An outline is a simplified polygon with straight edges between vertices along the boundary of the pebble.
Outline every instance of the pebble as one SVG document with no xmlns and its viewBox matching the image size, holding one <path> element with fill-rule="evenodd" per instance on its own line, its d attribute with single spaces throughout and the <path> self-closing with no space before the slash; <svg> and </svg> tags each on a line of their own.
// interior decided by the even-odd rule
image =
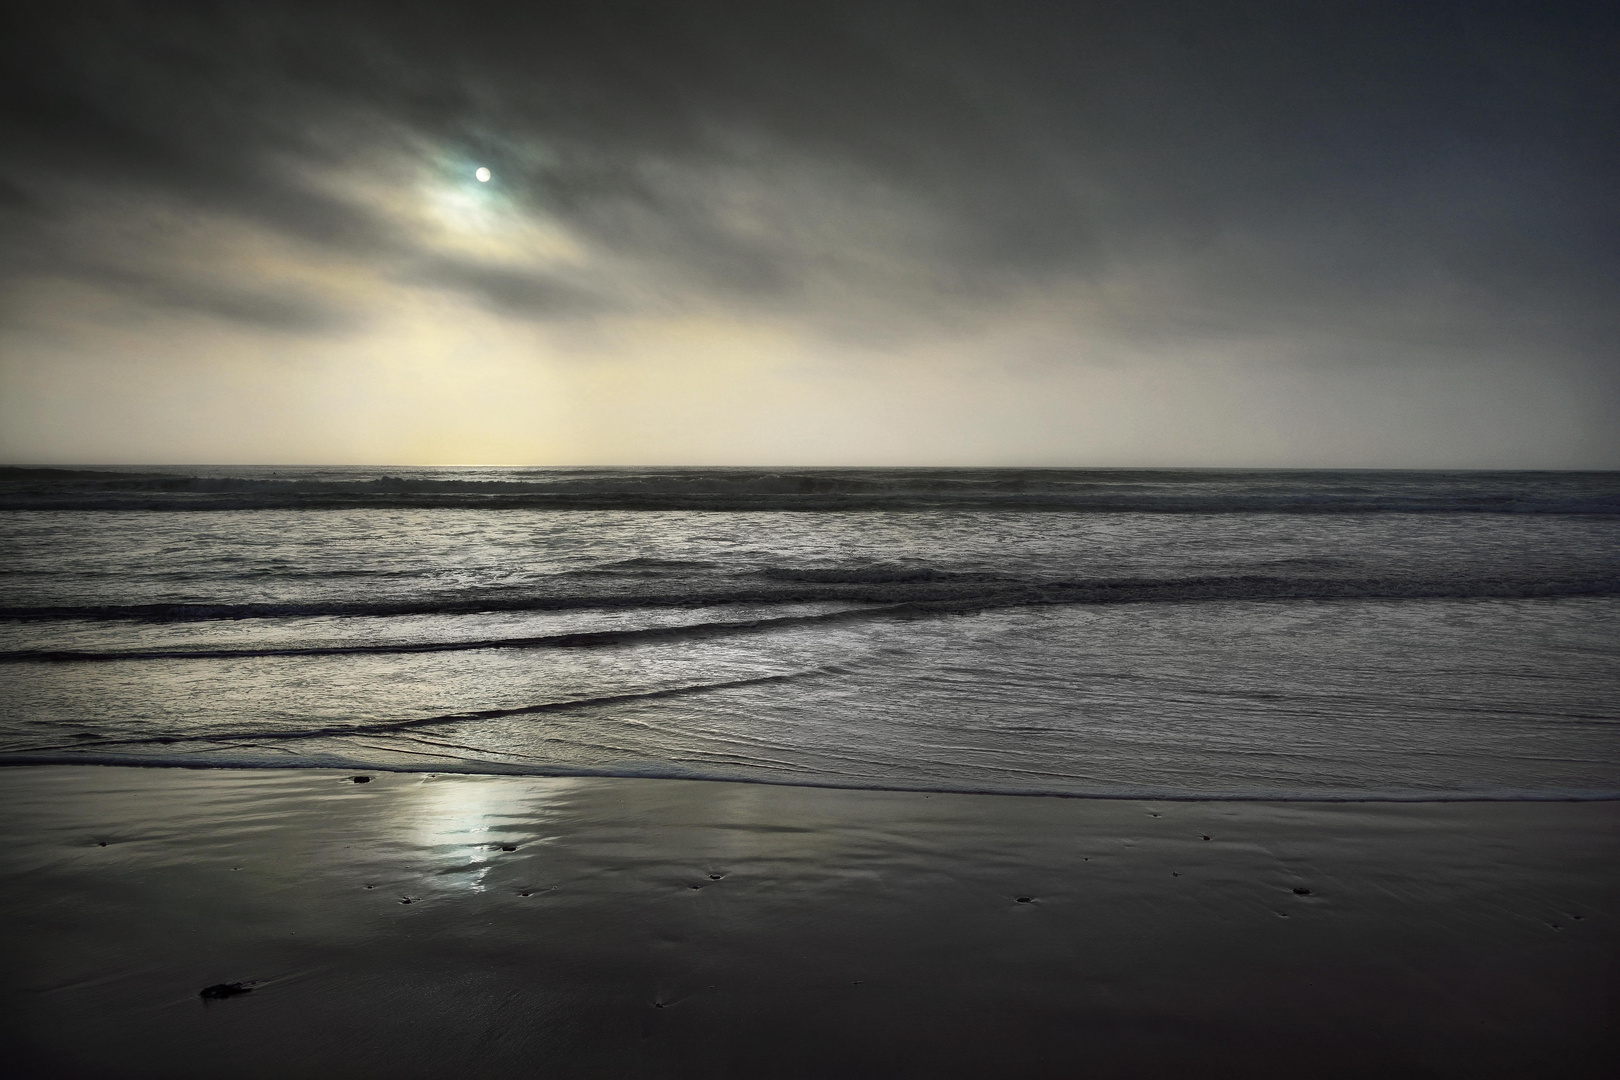
<svg viewBox="0 0 1620 1080">
<path fill-rule="evenodd" d="M 241 982 L 215 984 L 204 988 L 199 993 L 199 997 L 206 1000 L 217 1000 L 248 993 L 255 989 L 251 984 Z"/>
</svg>

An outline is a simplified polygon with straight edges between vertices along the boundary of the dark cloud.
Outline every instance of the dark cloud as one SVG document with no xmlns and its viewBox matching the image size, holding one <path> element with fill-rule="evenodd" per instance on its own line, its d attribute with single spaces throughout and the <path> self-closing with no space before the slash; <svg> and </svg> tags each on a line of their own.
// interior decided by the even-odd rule
<svg viewBox="0 0 1620 1080">
<path fill-rule="evenodd" d="M 471 295 L 498 312 L 526 319 L 544 319 L 585 315 L 626 306 L 604 291 L 594 291 L 554 274 L 506 269 L 470 261 L 442 259 L 428 260 L 416 267 L 411 279 L 456 290 Z"/>
<path fill-rule="evenodd" d="M 84 266 L 76 268 L 74 277 L 143 304 L 209 316 L 259 330 L 300 333 L 341 330 L 353 324 L 351 316 L 341 308 L 310 295 L 287 290 L 246 287 L 235 283 L 192 279 L 109 266 Z"/>
<path fill-rule="evenodd" d="M 1610 189 L 1620 161 L 1615 8 L 1599 4 L 666 3 L 191 5 L 79 4 L 13 16 L 5 37 L 0 198 L 5 241 L 37 273 L 140 263 L 138 244 L 114 255 L 76 251 L 56 228 L 90 198 L 152 201 L 242 220 L 302 244 L 364 261 L 398 280 L 430 281 L 525 318 L 572 316 L 680 295 L 839 317 L 925 321 L 1057 283 L 1132 282 L 1140 301 L 1122 320 L 1187 333 L 1331 333 L 1424 347 L 1508 341 L 1575 351 L 1605 365 L 1620 309 L 1620 221 Z M 530 213 L 560 221 L 625 278 L 618 282 L 438 257 L 422 251 L 363 199 L 312 184 L 309 171 L 424 150 L 495 168 L 503 195 Z M 299 325 L 299 307 L 218 298 L 258 295 L 247 284 L 167 282 L 147 295 L 253 323 Z"/>
</svg>

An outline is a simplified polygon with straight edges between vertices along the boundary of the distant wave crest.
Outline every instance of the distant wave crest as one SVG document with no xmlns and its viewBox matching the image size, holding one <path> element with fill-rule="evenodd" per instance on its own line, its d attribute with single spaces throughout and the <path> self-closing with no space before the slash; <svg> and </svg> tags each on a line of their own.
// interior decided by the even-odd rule
<svg viewBox="0 0 1620 1080">
<path fill-rule="evenodd" d="M 1612 473 L 1428 472 L 1058 469 L 424 469 L 404 470 L 318 469 L 71 469 L 0 467 L 0 510 L 201 510 L 418 508 L 620 510 L 814 511 L 935 509 L 1161 513 L 1476 513 L 1620 515 L 1620 475 Z"/>
</svg>

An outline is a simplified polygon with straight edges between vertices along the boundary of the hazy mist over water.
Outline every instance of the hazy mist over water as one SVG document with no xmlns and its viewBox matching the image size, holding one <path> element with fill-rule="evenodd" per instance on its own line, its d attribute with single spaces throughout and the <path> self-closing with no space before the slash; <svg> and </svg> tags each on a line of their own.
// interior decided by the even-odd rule
<svg viewBox="0 0 1620 1080">
<path fill-rule="evenodd" d="M 1173 797 L 1571 798 L 1620 796 L 1620 478 L 1612 474 L 1506 474 L 976 470 L 242 470 L 14 471 L 0 513 L 0 745 L 9 761 L 72 760 L 675 776 L 877 787 Z"/>
</svg>

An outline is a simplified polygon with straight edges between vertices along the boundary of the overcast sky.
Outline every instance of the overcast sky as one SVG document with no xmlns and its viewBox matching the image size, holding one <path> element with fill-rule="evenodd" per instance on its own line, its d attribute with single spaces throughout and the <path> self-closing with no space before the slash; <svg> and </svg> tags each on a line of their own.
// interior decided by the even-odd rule
<svg viewBox="0 0 1620 1080">
<path fill-rule="evenodd" d="M 0 27 L 0 456 L 13 462 L 1237 465 L 1620 467 L 1619 8 L 1611 4 L 1014 3 L 548 3 L 56 4 Z"/>
</svg>

